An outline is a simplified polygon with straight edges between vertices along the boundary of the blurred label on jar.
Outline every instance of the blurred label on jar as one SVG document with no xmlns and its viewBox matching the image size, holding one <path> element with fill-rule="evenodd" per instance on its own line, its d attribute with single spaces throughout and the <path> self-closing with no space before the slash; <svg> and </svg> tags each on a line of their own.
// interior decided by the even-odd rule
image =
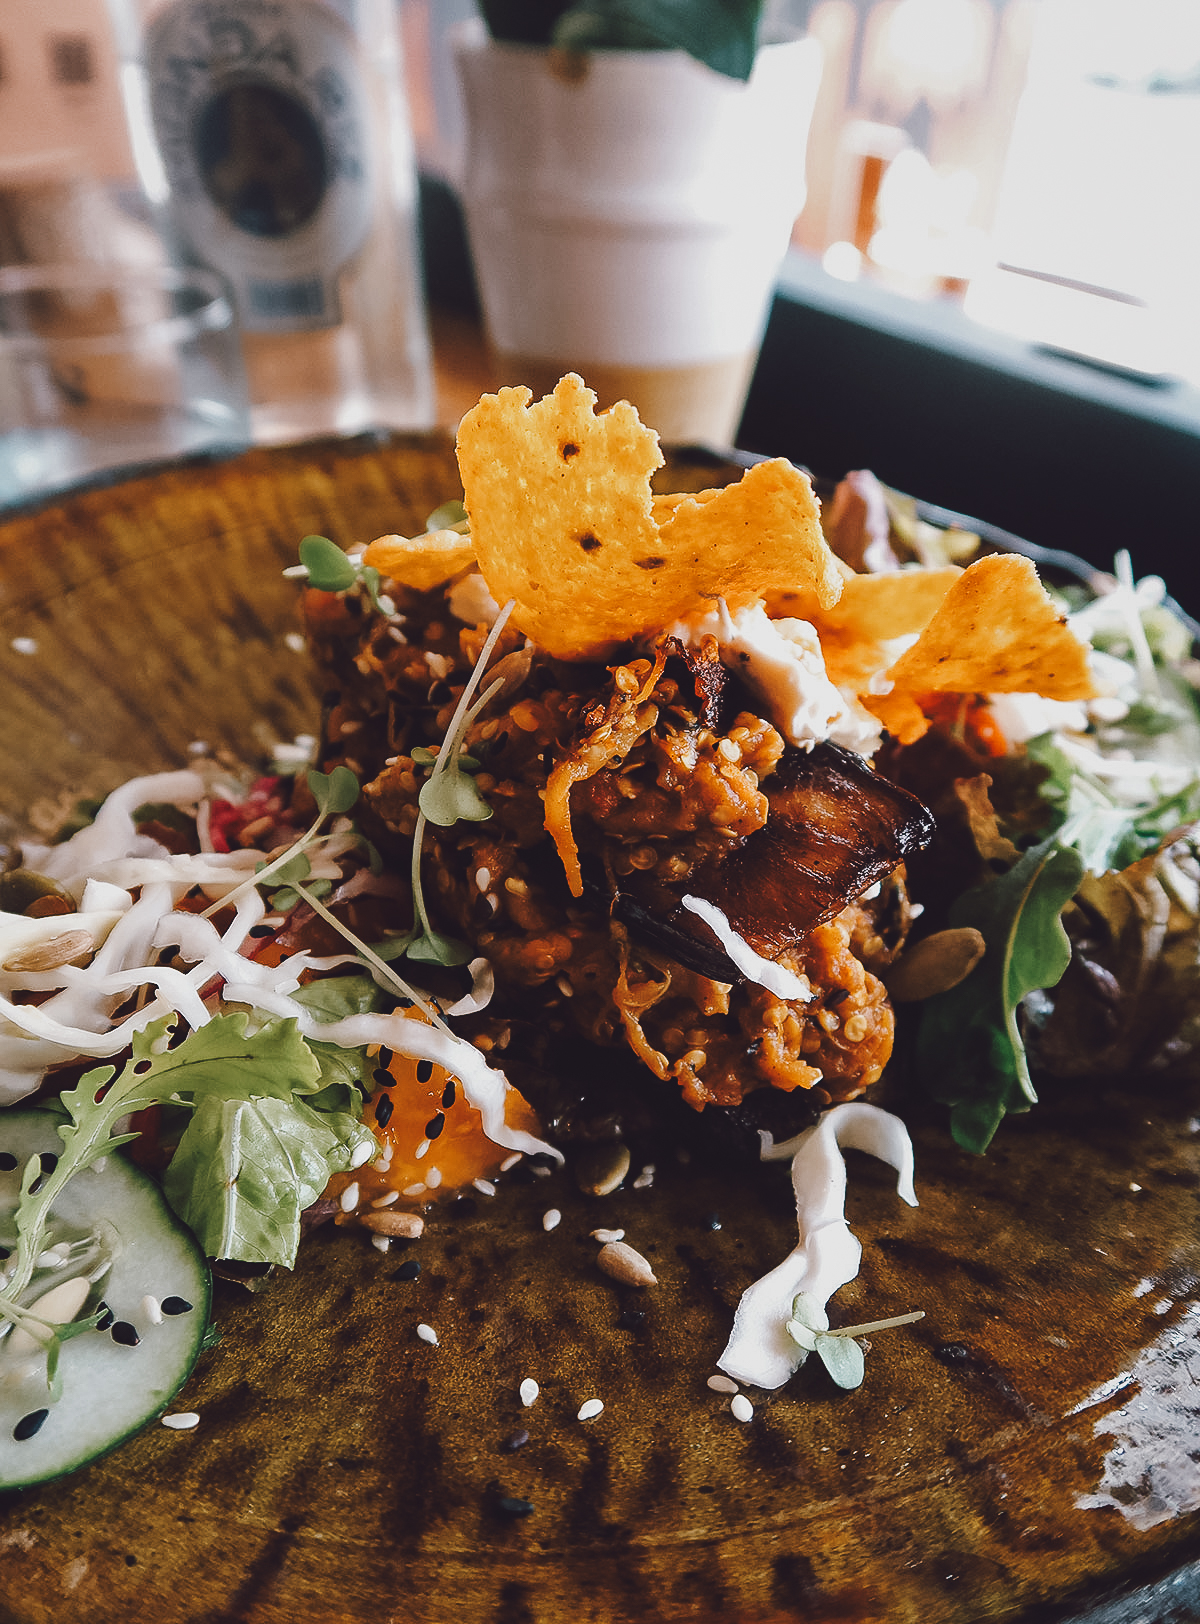
<svg viewBox="0 0 1200 1624">
<path fill-rule="evenodd" d="M 362 247 L 372 223 L 370 120 L 356 38 L 340 17 L 315 0 L 186 0 L 160 14 L 148 29 L 146 59 L 153 124 L 171 194 L 171 215 L 193 254 L 225 275 L 232 285 L 242 329 L 249 332 L 281 332 L 333 327 L 341 321 L 338 274 Z"/>
</svg>

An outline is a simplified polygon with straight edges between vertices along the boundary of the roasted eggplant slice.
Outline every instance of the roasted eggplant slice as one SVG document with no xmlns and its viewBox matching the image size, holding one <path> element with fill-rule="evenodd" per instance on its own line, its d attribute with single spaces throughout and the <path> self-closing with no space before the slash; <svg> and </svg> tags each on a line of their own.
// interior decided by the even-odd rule
<svg viewBox="0 0 1200 1624">
<path fill-rule="evenodd" d="M 688 878 L 688 892 L 718 906 L 735 930 L 761 955 L 771 958 L 800 941 L 929 842 L 934 832 L 934 818 L 917 798 L 878 775 L 860 755 L 824 741 L 808 751 L 790 746 L 763 787 L 771 808 L 765 826 L 720 857 L 707 860 Z M 668 916 L 669 927 L 708 945 L 714 940 L 706 925 L 681 905 Z"/>
</svg>

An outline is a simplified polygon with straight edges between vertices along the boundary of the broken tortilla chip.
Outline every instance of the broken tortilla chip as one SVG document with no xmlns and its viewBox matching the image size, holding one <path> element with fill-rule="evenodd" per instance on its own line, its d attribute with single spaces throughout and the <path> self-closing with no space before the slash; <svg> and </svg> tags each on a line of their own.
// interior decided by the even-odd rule
<svg viewBox="0 0 1200 1624">
<path fill-rule="evenodd" d="M 369 544 L 363 555 L 363 565 L 378 569 L 383 576 L 416 590 L 427 591 L 440 587 L 474 562 L 475 550 L 472 538 L 451 530 L 438 530 L 411 539 L 395 535 L 382 536 Z"/>
<path fill-rule="evenodd" d="M 952 692 L 959 693 L 1028 692 L 1059 700 L 1083 700 L 1095 694 L 1088 667 L 1088 650 L 1046 593 L 1030 560 L 1017 554 L 999 554 L 975 560 L 954 582 L 917 640 L 887 672 L 894 693 Z"/>
<path fill-rule="evenodd" d="M 782 459 L 753 466 L 737 485 L 676 500 L 653 499 L 649 479 L 663 461 L 656 436 L 625 402 L 597 415 L 595 394 L 573 373 L 536 405 L 528 388 L 508 388 L 483 398 L 459 425 L 458 454 L 476 556 L 492 596 L 499 604 L 515 598 L 514 624 L 554 656 L 565 659 L 604 658 L 632 639 L 655 634 L 696 612 L 706 598 L 724 597 L 734 611 L 785 585 L 813 592 L 818 602 L 831 607 L 841 593 L 842 573 L 821 532 L 817 504 L 806 477 Z"/>
</svg>

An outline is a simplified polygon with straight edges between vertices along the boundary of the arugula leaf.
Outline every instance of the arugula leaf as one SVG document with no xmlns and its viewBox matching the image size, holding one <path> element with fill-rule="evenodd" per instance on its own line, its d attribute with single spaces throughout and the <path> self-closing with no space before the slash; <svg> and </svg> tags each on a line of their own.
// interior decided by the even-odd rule
<svg viewBox="0 0 1200 1624">
<path fill-rule="evenodd" d="M 308 1010 L 323 1024 L 330 1024 L 356 1014 L 369 1013 L 381 1007 L 383 996 L 379 987 L 370 976 L 363 973 L 323 977 L 301 986 L 291 994 L 292 999 Z"/>
<path fill-rule="evenodd" d="M 368 1130 L 349 1115 L 325 1116 L 301 1101 L 281 1098 L 237 1099 L 212 1093 L 201 1100 L 169 1166 L 163 1185 L 168 1200 L 209 1256 L 292 1266 L 300 1240 L 300 1213 L 320 1195 L 331 1175 L 349 1167 L 358 1144 L 374 1141 Z"/>
<path fill-rule="evenodd" d="M 975 970 L 959 985 L 924 1002 L 916 1059 L 923 1084 L 933 1098 L 950 1106 L 952 1134 L 960 1147 L 980 1154 L 985 1150 L 1006 1111 L 1024 1112 L 1036 1099 L 1017 1019 L 1018 1005 L 1029 992 L 1056 985 L 1070 961 L 1070 944 L 1059 915 L 1083 879 L 1084 863 L 1079 853 L 1049 840 L 1025 853 L 1007 873 L 963 894 L 949 911 L 950 926 L 975 926 L 984 936 L 988 948 Z"/>
</svg>

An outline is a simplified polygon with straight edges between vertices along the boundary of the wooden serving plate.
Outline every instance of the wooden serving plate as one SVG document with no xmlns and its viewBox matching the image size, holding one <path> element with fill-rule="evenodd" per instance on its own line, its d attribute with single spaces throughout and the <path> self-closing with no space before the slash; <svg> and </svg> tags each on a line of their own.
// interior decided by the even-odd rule
<svg viewBox="0 0 1200 1624">
<path fill-rule="evenodd" d="M 942 1116 L 896 1096 L 916 1141 L 918 1209 L 899 1203 L 886 1168 L 851 1153 L 849 1216 L 865 1247 L 861 1274 L 831 1305 L 842 1324 L 922 1307 L 922 1323 L 875 1338 L 862 1388 L 843 1394 L 811 1363 L 741 1425 L 707 1384 L 741 1290 L 795 1241 L 786 1168 L 745 1166 L 702 1137 L 686 1166 L 665 1146 L 652 1187 L 585 1197 L 567 1173 L 505 1178 L 498 1193 L 435 1211 L 422 1241 L 380 1255 L 355 1231 L 329 1226 L 306 1241 L 297 1269 L 256 1294 L 219 1282 L 215 1314 L 221 1337 L 174 1406 L 200 1413 L 195 1432 L 150 1428 L 121 1450 L 57 1484 L 0 1496 L 0 1624 L 298 1624 L 556 1624 L 560 1621 L 873 1621 L 956 1624 L 991 1618 L 1128 1620 L 1196 1616 L 1200 1596 L 1200 1354 L 1200 1089 L 1179 1084 L 1155 1093 L 1055 1086 L 1029 1117 L 1008 1119 L 986 1159 L 957 1151 Z M 0 524 L 0 817 L 50 828 L 71 804 L 145 770 L 179 764 L 194 739 L 249 754 L 315 723 L 317 699 L 296 633 L 294 587 L 280 573 L 313 530 L 343 543 L 422 528 L 426 514 L 459 489 L 450 442 L 436 437 L 321 444 L 175 469 L 75 496 Z M 639 1293 L 599 1273 L 590 1230 L 619 1227 L 651 1259 L 660 1284 Z M 516 1389 L 530 1375 L 542 1385 L 537 1404 L 523 1410 Z M 575 1419 L 590 1396 L 606 1404 L 595 1421 Z M 715 480 L 711 468 L 679 471 L 695 487 Z M 419 1322 L 436 1327 L 437 1347 L 417 1338 Z"/>
</svg>

